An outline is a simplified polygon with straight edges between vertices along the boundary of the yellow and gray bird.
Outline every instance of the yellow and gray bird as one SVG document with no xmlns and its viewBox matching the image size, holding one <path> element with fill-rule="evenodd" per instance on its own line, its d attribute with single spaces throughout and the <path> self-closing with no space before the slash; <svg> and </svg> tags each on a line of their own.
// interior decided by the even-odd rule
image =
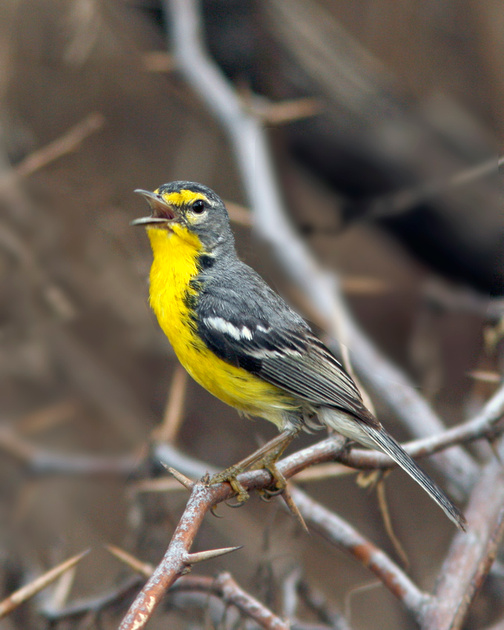
<svg viewBox="0 0 504 630">
<path fill-rule="evenodd" d="M 429 494 L 459 528 L 465 529 L 465 519 L 458 509 L 393 438 L 365 406 L 357 386 L 342 365 L 299 315 L 251 268 L 238 258 L 228 214 L 223 201 L 207 186 L 187 181 L 177 181 L 160 186 L 155 192 L 137 190 L 149 203 L 151 216 L 134 220 L 133 225 L 145 225 L 154 256 L 150 274 L 150 304 L 181 363 L 196 381 L 215 396 L 244 414 L 261 417 L 274 423 L 284 437 L 276 440 L 279 455 L 287 442 L 303 428 L 328 427 L 361 444 L 385 452 Z M 231 467 L 232 474 L 216 476 L 211 481 L 232 481 L 237 469 Z"/>
</svg>

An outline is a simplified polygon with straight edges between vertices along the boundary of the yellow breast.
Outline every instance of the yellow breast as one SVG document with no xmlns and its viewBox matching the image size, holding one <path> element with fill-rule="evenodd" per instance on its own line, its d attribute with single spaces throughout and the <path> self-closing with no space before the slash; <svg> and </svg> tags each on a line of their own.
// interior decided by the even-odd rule
<svg viewBox="0 0 504 630">
<path fill-rule="evenodd" d="M 261 416 L 273 422 L 281 428 L 285 419 L 285 411 L 294 410 L 298 406 L 276 387 L 237 367 L 231 365 L 216 356 L 197 336 L 196 325 L 189 310 L 188 297 L 197 297 L 195 288 L 189 284 L 198 276 L 198 257 L 202 252 L 202 246 L 198 237 L 180 225 L 174 225 L 171 230 L 152 228 L 147 229 L 154 256 L 150 277 L 150 303 L 180 362 L 194 379 L 216 397 L 244 413 Z"/>
</svg>

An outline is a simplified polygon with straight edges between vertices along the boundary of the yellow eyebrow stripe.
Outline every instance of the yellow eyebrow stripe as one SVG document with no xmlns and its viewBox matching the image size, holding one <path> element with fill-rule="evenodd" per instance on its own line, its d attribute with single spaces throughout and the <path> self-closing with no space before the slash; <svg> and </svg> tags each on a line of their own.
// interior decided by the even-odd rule
<svg viewBox="0 0 504 630">
<path fill-rule="evenodd" d="M 197 200 L 202 200 L 208 203 L 207 197 L 203 194 L 199 192 L 195 192 L 187 189 L 183 189 L 177 192 L 162 194 L 163 198 L 167 204 L 175 206 L 179 206 L 188 205 Z"/>
</svg>

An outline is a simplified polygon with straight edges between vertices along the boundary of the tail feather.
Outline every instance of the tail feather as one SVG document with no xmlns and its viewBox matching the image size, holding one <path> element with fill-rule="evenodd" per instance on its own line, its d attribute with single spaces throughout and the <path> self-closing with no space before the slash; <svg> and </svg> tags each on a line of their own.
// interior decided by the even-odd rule
<svg viewBox="0 0 504 630">
<path fill-rule="evenodd" d="M 459 529 L 466 531 L 466 520 L 464 516 L 460 511 L 444 493 L 441 489 L 416 463 L 401 446 L 382 427 L 378 428 L 361 422 L 360 426 L 367 434 L 379 449 L 387 454 L 425 490 Z"/>
</svg>

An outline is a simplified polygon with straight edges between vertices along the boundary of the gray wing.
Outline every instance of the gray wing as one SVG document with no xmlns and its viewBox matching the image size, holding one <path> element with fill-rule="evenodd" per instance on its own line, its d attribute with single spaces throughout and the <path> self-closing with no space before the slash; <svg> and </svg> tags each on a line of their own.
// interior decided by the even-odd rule
<svg viewBox="0 0 504 630">
<path fill-rule="evenodd" d="M 208 347 L 219 357 L 232 364 L 243 368 L 295 396 L 316 406 L 326 406 L 340 409 L 367 421 L 370 415 L 365 408 L 356 385 L 333 354 L 313 333 L 304 320 L 296 313 L 249 268 L 243 277 L 233 277 L 226 286 L 211 284 L 202 294 L 198 307 L 198 332 Z"/>
</svg>

